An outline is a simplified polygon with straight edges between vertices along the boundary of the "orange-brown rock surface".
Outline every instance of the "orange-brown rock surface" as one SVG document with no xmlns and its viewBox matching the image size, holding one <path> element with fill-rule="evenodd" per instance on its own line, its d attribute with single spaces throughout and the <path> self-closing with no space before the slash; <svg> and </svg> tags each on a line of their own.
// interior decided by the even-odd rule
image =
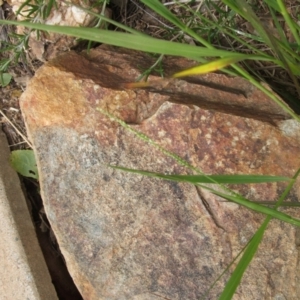
<svg viewBox="0 0 300 300">
<path fill-rule="evenodd" d="M 111 164 L 158 172 L 186 174 L 190 171 L 97 110 L 98 106 L 119 117 L 135 129 L 150 137 L 166 149 L 175 153 L 208 174 L 263 174 L 292 176 L 300 164 L 300 140 L 297 136 L 297 126 L 274 104 L 261 93 L 241 79 L 212 74 L 186 80 L 170 80 L 147 89 L 125 89 L 124 83 L 134 81 L 143 69 L 151 65 L 152 58 L 144 54 L 103 47 L 93 50 L 88 54 L 67 53 L 40 68 L 21 97 L 21 106 L 31 140 L 34 145 L 39 169 L 42 196 L 47 214 L 71 274 L 84 299 L 199 299 L 244 246 L 261 223 L 264 217 L 188 184 L 160 180 L 112 169 L 107 165 Z M 272 219 L 255 258 L 243 278 L 234 299 L 297 299 L 299 295 L 299 241 L 295 227 Z M 234 187 L 251 200 L 276 201 L 286 186 L 282 182 Z M 164 66 L 167 75 L 193 63 L 180 59 L 169 59 Z M 228 277 L 224 276 L 209 294 L 208 299 L 217 299 Z M 299 184 L 289 195 L 289 201 L 299 201 Z M 285 208 L 284 212 L 300 217 L 299 209 Z"/>
</svg>

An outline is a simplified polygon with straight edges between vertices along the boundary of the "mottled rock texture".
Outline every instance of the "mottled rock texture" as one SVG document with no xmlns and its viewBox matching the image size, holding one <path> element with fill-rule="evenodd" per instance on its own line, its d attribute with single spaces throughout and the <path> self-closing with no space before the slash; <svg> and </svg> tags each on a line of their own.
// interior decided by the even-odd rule
<svg viewBox="0 0 300 300">
<path fill-rule="evenodd" d="M 145 54 L 103 47 L 86 54 L 67 53 L 40 68 L 22 96 L 21 105 L 28 131 L 35 148 L 45 209 L 75 283 L 85 299 L 199 299 L 249 240 L 265 217 L 223 200 L 192 185 L 154 179 L 113 169 L 107 165 L 112 164 L 151 171 L 186 174 L 192 172 L 95 109 L 100 107 L 119 117 L 135 129 L 147 135 L 168 150 L 177 154 L 208 174 L 266 174 L 292 176 L 300 163 L 300 140 L 289 125 L 288 116 L 262 94 L 243 80 L 215 74 L 184 80 L 170 80 L 147 89 L 131 90 L 124 88 L 124 83 L 132 81 L 154 61 Z M 274 220 L 270 224 L 253 262 L 244 277 L 234 299 L 297 299 L 299 295 L 299 240 L 293 226 Z M 277 200 L 286 184 L 269 183 L 236 187 L 244 196 L 254 200 Z M 166 75 L 194 64 L 178 58 L 166 60 L 164 68 Z M 210 293 L 207 299 L 216 299 L 224 287 L 225 279 L 221 279 Z M 292 201 L 299 201 L 299 183 L 288 197 Z M 299 209 L 285 208 L 285 212 L 300 218 Z"/>
</svg>

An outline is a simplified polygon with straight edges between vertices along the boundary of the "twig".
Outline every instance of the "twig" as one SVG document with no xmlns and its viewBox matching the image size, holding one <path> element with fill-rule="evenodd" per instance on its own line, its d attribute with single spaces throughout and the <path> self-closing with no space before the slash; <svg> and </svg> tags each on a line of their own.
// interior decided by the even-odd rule
<svg viewBox="0 0 300 300">
<path fill-rule="evenodd" d="M 1 114 L 6 120 L 15 130 L 24 140 L 33 150 L 33 147 L 31 143 L 29 141 L 20 131 L 9 119 L 2 111 L 0 108 L 0 112 Z"/>
</svg>

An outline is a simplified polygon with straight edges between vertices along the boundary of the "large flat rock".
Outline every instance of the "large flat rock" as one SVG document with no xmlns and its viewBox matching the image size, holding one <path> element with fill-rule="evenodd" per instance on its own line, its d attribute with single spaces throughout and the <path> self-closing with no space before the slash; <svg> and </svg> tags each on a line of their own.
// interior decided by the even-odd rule
<svg viewBox="0 0 300 300">
<path fill-rule="evenodd" d="M 88 55 L 71 52 L 44 65 L 31 81 L 20 100 L 28 132 L 35 148 L 40 177 L 41 190 L 46 212 L 74 280 L 85 299 L 199 299 L 249 240 L 262 221 L 264 217 L 188 184 L 159 180 L 112 169 L 109 164 L 166 173 L 183 174 L 192 173 L 189 169 L 97 110 L 98 107 L 120 118 L 133 128 L 148 136 L 166 149 L 184 158 L 187 162 L 209 174 L 266 174 L 292 176 L 299 165 L 300 141 L 295 130 L 288 130 L 286 124 L 294 124 L 283 111 L 245 81 L 216 74 L 185 80 L 170 80 L 147 89 L 131 90 L 124 88 L 124 83 L 133 81 L 146 66 L 150 66 L 151 58 L 145 54 L 99 47 Z M 257 255 L 245 275 L 234 299 L 297 299 L 299 282 L 298 242 L 295 227 L 273 219 L 269 226 Z M 251 200 L 275 201 L 286 187 L 282 182 L 234 187 Z M 193 63 L 180 59 L 169 59 L 164 66 L 167 74 Z M 227 276 L 221 279 L 210 293 L 208 299 L 216 299 L 224 287 Z M 299 201 L 299 183 L 288 198 L 293 201 Z M 300 217 L 299 209 L 285 208 L 284 212 Z"/>
</svg>

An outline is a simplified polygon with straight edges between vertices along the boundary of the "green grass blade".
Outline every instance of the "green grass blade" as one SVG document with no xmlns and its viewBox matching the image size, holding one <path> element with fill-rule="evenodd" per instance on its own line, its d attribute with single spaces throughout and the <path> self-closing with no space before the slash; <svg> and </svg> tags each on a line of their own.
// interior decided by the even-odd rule
<svg viewBox="0 0 300 300">
<path fill-rule="evenodd" d="M 300 168 L 299 168 L 293 177 L 290 181 L 290 182 L 285 190 L 282 194 L 280 198 L 277 203 L 276 208 L 278 208 L 284 201 L 290 191 L 295 183 L 300 173 Z"/>
<path fill-rule="evenodd" d="M 49 0 L 46 6 L 45 13 L 43 17 L 43 19 L 46 19 L 50 14 L 52 9 L 55 4 L 55 0 Z"/>
<path fill-rule="evenodd" d="M 278 105 L 287 113 L 294 119 L 300 122 L 300 116 L 295 113 L 281 98 L 272 91 L 265 87 L 265 86 L 258 82 L 251 76 L 245 71 L 239 68 L 239 69 L 242 73 L 244 77 L 245 78 L 250 81 L 253 85 L 263 92 L 268 96 Z"/>
<path fill-rule="evenodd" d="M 277 219 L 296 226 L 300 227 L 300 220 L 292 217 L 286 214 L 259 204 L 252 202 L 245 198 L 240 195 L 229 195 L 215 190 L 206 186 L 200 186 L 210 191 L 216 195 L 217 195 L 229 201 L 236 203 L 256 212 L 265 214 L 266 215 Z"/>
<path fill-rule="evenodd" d="M 198 175 L 168 175 L 140 170 L 133 169 L 117 166 L 110 165 L 110 167 L 120 170 L 124 171 L 157 178 L 181 182 L 187 182 L 193 184 L 203 183 L 220 184 L 218 183 L 225 184 L 241 184 L 260 183 L 273 182 L 290 181 L 291 178 L 280 176 L 258 175 Z"/>
<path fill-rule="evenodd" d="M 202 56 L 209 57 L 221 57 L 232 56 L 233 52 L 222 50 L 211 49 L 190 45 L 160 40 L 146 36 L 139 36 L 132 34 L 104 30 L 93 28 L 70 27 L 64 26 L 58 26 L 39 24 L 27 22 L 21 22 L 4 20 L 0 20 L 0 24 L 18 25 L 39 30 L 50 31 L 62 34 L 69 35 L 83 39 L 131 49 L 162 54 L 186 57 L 198 61 L 203 61 Z M 240 74 L 242 76 L 248 80 L 267 95 L 296 120 L 300 121 L 300 117 L 296 114 L 272 92 L 267 89 L 259 83 L 243 69 L 237 66 L 233 66 Z"/>
<path fill-rule="evenodd" d="M 197 35 L 194 31 L 191 30 L 184 24 L 179 20 L 166 8 L 158 1 L 148 0 L 142 0 L 143 3 L 160 15 L 191 36 L 197 41 L 201 43 L 210 49 L 214 50 L 215 48 Z M 276 95 L 268 90 L 258 82 L 244 70 L 240 67 L 236 65 L 231 66 L 243 77 L 249 80 L 250 82 L 267 95 L 275 102 L 286 112 L 290 114 L 295 120 L 300 121 L 300 119 L 298 115 L 294 113 L 292 109 L 287 105 L 280 100 Z M 258 18 L 257 18 L 253 12 L 254 19 L 259 21 L 257 26 L 260 32 L 262 32 L 264 41 L 266 38 L 271 46 L 273 41 L 271 40 L 268 34 L 265 30 Z M 293 65 L 285 63 L 285 58 L 282 63 L 285 67 L 294 69 L 289 73 L 297 72 L 296 68 Z M 223 2 L 230 6 L 232 0 L 227 1 L 223 0 Z M 238 4 L 234 6 L 238 12 L 240 10 L 237 6 Z M 245 19 L 249 18 L 246 14 Z M 229 70 L 224 70 L 222 71 L 226 72 Z M 250 6 L 246 3 L 247 7 Z M 222 57 L 222 55 L 219 56 Z"/>
<path fill-rule="evenodd" d="M 203 300 L 207 299 L 207 297 L 210 291 L 213 290 L 214 287 L 219 280 L 229 271 L 231 267 L 237 260 L 242 254 L 245 250 L 249 244 L 251 240 L 239 251 L 239 252 L 231 262 L 227 266 L 222 272 L 214 281 L 209 288 L 205 293 L 199 300 Z"/>
<path fill-rule="evenodd" d="M 257 203 L 252 202 L 238 194 L 231 194 L 233 195 L 223 193 L 209 187 L 202 185 L 200 185 L 198 180 L 200 180 L 204 183 L 214 183 L 219 184 L 230 183 L 244 183 L 248 179 L 253 182 L 255 179 L 255 176 L 251 178 L 252 175 L 247 178 L 246 174 L 242 179 L 246 180 L 243 182 L 239 182 L 237 179 L 238 176 L 229 176 L 229 178 L 225 178 L 229 175 L 214 175 L 210 176 L 206 175 L 167 175 L 156 173 L 138 170 L 130 169 L 122 167 L 114 166 L 110 167 L 124 171 L 135 173 L 142 175 L 175 181 L 181 181 L 190 183 L 196 185 L 198 185 L 225 199 L 236 203 L 246 207 L 251 210 L 271 216 L 280 220 L 300 227 L 300 221 L 285 214 L 264 206 Z M 261 180 L 263 176 L 257 176 L 256 180 Z M 266 177 L 266 179 L 271 179 L 271 177 Z M 291 179 L 285 178 L 289 181 Z"/>
<path fill-rule="evenodd" d="M 284 18 L 285 21 L 288 25 L 293 35 L 293 36 L 298 44 L 300 44 L 300 41 L 299 32 L 297 32 L 296 27 L 295 27 L 293 22 L 287 10 L 285 5 L 282 0 L 277 0 L 277 3 L 279 7 L 280 11 L 280 12 Z"/>
<path fill-rule="evenodd" d="M 223 291 L 220 297 L 219 296 L 219 300 L 231 300 L 236 290 L 239 285 L 243 275 L 255 254 L 262 239 L 265 230 L 267 226 L 269 221 L 272 218 L 268 217 L 263 223 L 254 236 L 253 236 L 251 241 L 244 253 L 237 266 L 232 274 Z"/>
<path fill-rule="evenodd" d="M 170 10 L 160 2 L 156 0 L 141 0 L 142 4 L 143 3 L 149 8 L 153 11 L 173 24 L 178 28 L 184 30 L 188 27 L 183 23 L 173 14 L 172 14 Z"/>
<path fill-rule="evenodd" d="M 225 287 L 219 299 L 220 300 L 231 300 L 236 290 L 239 285 L 243 275 L 254 256 L 262 239 L 264 233 L 266 229 L 268 224 L 272 218 L 271 216 L 268 216 L 260 227 L 256 232 L 252 238 L 243 255 Z M 300 172 L 300 168 L 298 170 L 283 193 L 277 202 L 276 207 L 277 209 L 281 205 L 293 186 Z"/>
<path fill-rule="evenodd" d="M 264 0 L 264 2 L 265 2 L 271 7 L 278 12 L 280 12 L 280 8 L 277 2 L 278 1 L 270 0 Z"/>
<path fill-rule="evenodd" d="M 141 0 L 142 4 L 143 3 L 159 15 L 167 20 L 173 24 L 184 32 L 192 37 L 197 41 L 208 48 L 213 49 L 214 49 L 214 47 L 204 39 L 201 37 L 187 26 L 183 23 L 173 14 L 160 2 L 156 0 Z"/>
<path fill-rule="evenodd" d="M 30 2 L 31 2 L 31 0 L 27 0 L 25 1 L 21 4 L 19 8 L 16 12 L 16 16 L 17 15 L 21 14 L 21 12 L 25 6 L 32 6 Z"/>
<path fill-rule="evenodd" d="M 196 184 L 199 186 L 210 191 L 211 192 L 230 201 L 237 203 L 255 211 L 266 214 L 268 217 L 254 237 L 249 245 L 246 249 L 245 253 L 230 279 L 229 284 L 227 284 L 222 294 L 220 299 L 231 299 L 231 298 L 240 282 L 243 275 L 247 267 L 251 261 L 263 236 L 264 231 L 269 221 L 273 217 L 286 222 L 300 227 L 300 221 L 276 210 L 277 209 L 270 209 L 264 206 L 254 203 L 237 194 L 229 195 L 220 192 L 201 184 Z M 144 134 L 138 132 L 127 124 L 102 109 L 98 108 L 99 111 L 110 118 L 116 121 L 124 127 L 128 129 L 141 139 L 144 140 L 159 149 L 164 153 L 173 158 L 181 164 L 197 172 L 199 171 L 190 165 L 175 154 L 173 154 L 164 149 Z M 144 175 L 154 176 L 158 175 L 154 173 L 136 170 L 129 170 L 132 172 Z M 174 179 L 174 175 L 166 175 L 158 174 L 162 176 L 166 179 L 178 181 L 178 175 Z M 121 170 L 128 171 L 129 169 L 118 167 L 113 167 Z M 295 177 L 290 182 L 289 187 L 291 187 L 295 181 Z M 288 193 L 284 193 L 281 199 L 283 199 Z M 205 179 L 210 176 L 204 175 Z M 215 182 L 215 178 L 210 180 Z M 288 187 L 285 191 L 289 191 Z M 278 204 L 283 203 L 279 201 Z M 224 188 L 221 184 L 220 187 Z M 227 191 L 231 191 L 227 189 Z"/>
<path fill-rule="evenodd" d="M 269 10 L 272 17 L 272 19 L 274 23 L 277 33 L 279 37 L 279 41 L 285 45 L 287 47 L 289 47 L 289 44 L 287 40 L 286 36 L 282 27 L 279 21 L 275 11 L 272 7 L 269 6 Z"/>
<path fill-rule="evenodd" d="M 300 202 L 286 202 L 288 201 L 281 203 L 281 206 L 284 207 L 300 207 Z M 253 203 L 257 203 L 259 204 L 273 206 L 277 204 L 277 202 L 273 201 L 252 201 Z"/>
<path fill-rule="evenodd" d="M 181 56 L 191 58 L 196 60 L 204 55 L 206 57 L 231 56 L 235 53 L 224 50 L 209 49 L 202 47 L 156 39 L 149 36 L 129 34 L 129 33 L 111 31 L 94 28 L 88 28 L 65 26 L 61 26 L 49 25 L 26 22 L 21 22 L 4 20 L 0 20 L 0 24 L 17 25 L 39 30 L 49 31 L 84 39 L 106 44 L 137 50 L 168 55 Z M 241 54 L 237 53 L 235 54 L 239 55 Z"/>
<path fill-rule="evenodd" d="M 115 21 L 110 18 L 105 16 L 105 15 L 97 13 L 90 9 L 88 9 L 70 2 L 64 2 L 69 5 L 76 7 L 85 12 L 100 19 L 117 27 L 127 32 L 138 35 L 143 35 L 147 36 L 147 35 L 139 31 L 133 29 L 127 26 Z"/>
<path fill-rule="evenodd" d="M 242 0 L 223 0 L 223 2 L 240 15 L 251 24 L 269 47 L 273 49 L 274 48 L 272 39 L 272 35 L 267 32 L 267 31 L 259 19 L 253 11 L 251 7 L 246 1 Z"/>
<path fill-rule="evenodd" d="M 277 39 L 265 28 L 259 19 L 253 11 L 250 5 L 244 0 L 223 0 L 223 2 L 239 13 L 244 19 L 251 23 L 251 24 L 263 39 L 266 44 L 271 48 L 276 55 L 282 62 L 285 68 L 293 82 L 297 90 L 298 95 L 300 95 L 300 87 L 297 78 L 294 76 L 299 73 L 298 69 L 298 63 L 294 61 L 285 53 L 283 53 L 278 45 Z"/>
<path fill-rule="evenodd" d="M 215 50 L 216 48 L 196 33 L 183 23 L 173 14 L 166 8 L 163 4 L 156 0 L 155 1 L 151 0 L 144 0 L 140 1 L 142 2 L 154 11 L 159 15 L 167 20 L 173 24 L 184 32 L 209 49 Z M 230 75 L 237 75 L 237 73 L 230 70 L 228 70 L 224 69 L 223 72 Z M 201 60 L 204 64 L 206 61 Z M 238 72 L 240 71 L 237 68 Z"/>
</svg>

